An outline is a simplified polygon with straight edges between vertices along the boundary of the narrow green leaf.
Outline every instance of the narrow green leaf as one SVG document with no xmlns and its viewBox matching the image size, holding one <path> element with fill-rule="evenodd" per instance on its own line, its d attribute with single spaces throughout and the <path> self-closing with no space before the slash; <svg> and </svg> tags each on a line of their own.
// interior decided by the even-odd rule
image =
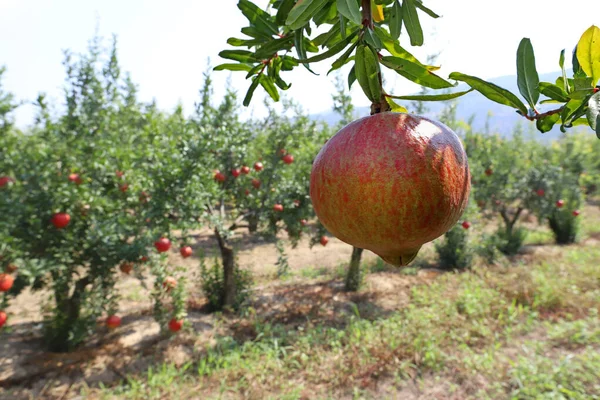
<svg viewBox="0 0 600 400">
<path fill-rule="evenodd" d="M 386 50 L 393 56 L 408 60 L 412 62 L 421 66 L 430 71 L 434 71 L 440 68 L 436 66 L 430 66 L 422 64 L 418 59 L 405 49 L 399 45 L 398 41 L 393 39 L 387 31 L 383 28 L 376 26 L 374 26 L 375 32 L 381 41 Z"/>
<path fill-rule="evenodd" d="M 600 92 L 598 92 L 589 99 L 588 104 L 588 108 L 586 114 L 587 119 L 588 123 L 592 130 L 595 130 L 600 140 Z"/>
<path fill-rule="evenodd" d="M 362 44 L 358 46 L 356 51 L 355 64 L 355 71 L 356 79 L 363 90 L 368 99 L 372 101 L 374 99 L 369 82 L 369 78 L 366 65 L 366 56 L 368 47 Z"/>
<path fill-rule="evenodd" d="M 344 16 L 344 17 L 358 25 L 362 25 L 362 16 L 360 11 L 359 4 L 357 0 L 337 0 L 337 8 L 340 14 Z"/>
<path fill-rule="evenodd" d="M 403 106 L 398 104 L 391 99 L 390 97 L 386 97 L 386 101 L 390 107 L 390 108 L 392 112 L 397 112 L 408 113 L 408 110 L 404 107 Z"/>
<path fill-rule="evenodd" d="M 347 36 L 345 40 L 342 40 L 334 45 L 328 50 L 315 56 L 305 59 L 296 60 L 301 63 L 311 63 L 321 61 L 333 56 L 343 50 L 358 34 L 359 30 L 357 28 L 351 35 Z"/>
<path fill-rule="evenodd" d="M 394 41 L 398 39 L 400 35 L 401 31 L 402 23 L 402 9 L 399 1 L 395 0 L 391 8 L 390 13 L 390 17 L 389 26 L 391 37 Z"/>
<path fill-rule="evenodd" d="M 449 93 L 434 95 L 417 95 L 395 96 L 388 96 L 396 99 L 416 101 L 445 101 L 457 98 L 462 96 L 473 91 L 475 89 L 468 89 L 470 90 L 459 92 Z"/>
<path fill-rule="evenodd" d="M 233 46 L 238 47 L 244 46 L 251 47 L 259 44 L 264 43 L 264 40 L 257 39 L 251 40 L 242 39 L 230 37 L 227 41 L 227 43 Z"/>
<path fill-rule="evenodd" d="M 560 115 L 558 113 L 545 116 L 536 120 L 536 126 L 539 131 L 543 133 L 550 131 L 553 127 L 560 119 Z"/>
<path fill-rule="evenodd" d="M 339 31 L 341 35 L 341 38 L 344 39 L 346 38 L 346 22 L 347 20 L 340 12 L 339 17 Z"/>
<path fill-rule="evenodd" d="M 575 90 L 580 90 L 591 89 L 595 86 L 591 77 L 577 77 L 573 79 L 573 85 Z"/>
<path fill-rule="evenodd" d="M 331 68 L 327 73 L 327 75 L 331 72 L 340 68 L 349 60 L 350 56 L 358 44 L 358 42 L 356 42 L 352 45 L 351 45 L 345 53 L 332 63 L 332 67 Z"/>
<path fill-rule="evenodd" d="M 365 59 L 365 66 L 368 77 L 368 81 L 370 89 L 370 92 L 373 97 L 373 102 L 379 102 L 382 94 L 381 89 L 380 69 L 378 56 L 375 50 L 371 46 L 367 46 L 364 51 Z"/>
<path fill-rule="evenodd" d="M 593 89 L 589 88 L 587 89 L 578 89 L 569 94 L 569 98 L 572 99 L 585 99 L 590 97 L 593 93 Z"/>
<path fill-rule="evenodd" d="M 547 97 L 551 99 L 556 100 L 560 102 L 566 102 L 569 100 L 568 95 L 562 88 L 554 84 L 547 82 L 539 82 L 538 87 L 540 92 Z"/>
<path fill-rule="evenodd" d="M 274 101 L 277 102 L 279 101 L 279 93 L 272 78 L 263 74 L 264 75 L 260 75 L 260 84 Z"/>
<path fill-rule="evenodd" d="M 408 60 L 397 57 L 386 56 L 381 59 L 381 63 L 387 67 L 394 70 L 399 74 L 408 79 L 423 86 L 435 89 L 440 89 L 453 87 L 454 85 L 420 65 Z"/>
<path fill-rule="evenodd" d="M 600 78 L 600 28 L 593 25 L 585 31 L 581 37 L 577 45 L 577 58 L 582 69 L 588 76 L 592 77 L 593 86 L 596 85 Z"/>
<path fill-rule="evenodd" d="M 254 57 L 258 59 L 263 59 L 270 58 L 279 51 L 286 50 L 290 50 L 292 46 L 293 36 L 283 37 L 284 38 L 275 39 L 263 45 L 254 52 Z"/>
<path fill-rule="evenodd" d="M 260 61 L 259 59 L 255 58 L 252 52 L 245 50 L 224 50 L 219 53 L 219 56 L 223 58 L 246 63 L 251 63 Z"/>
<path fill-rule="evenodd" d="M 296 2 L 296 0 L 283 0 L 279 6 L 276 16 L 275 20 L 277 25 L 284 25 L 287 18 L 291 9 L 292 9 Z"/>
<path fill-rule="evenodd" d="M 517 55 L 517 82 L 520 93 L 526 100 L 532 109 L 535 109 L 540 94 L 538 89 L 539 77 L 536 69 L 534 51 L 530 39 L 526 38 L 523 38 L 518 46 Z"/>
<path fill-rule="evenodd" d="M 248 0 L 239 0 L 238 7 L 250 22 L 253 25 L 258 29 L 265 32 L 275 35 L 278 33 L 277 25 L 272 21 L 270 15 Z"/>
<path fill-rule="evenodd" d="M 245 79 L 247 79 L 257 74 L 262 70 L 264 65 L 261 63 L 259 63 L 259 64 L 255 66 L 250 70 L 249 70 L 247 75 L 246 75 Z"/>
<path fill-rule="evenodd" d="M 257 27 L 249 26 L 250 27 L 245 27 L 241 28 L 241 32 L 246 35 L 257 39 L 269 40 L 272 39 L 272 35 L 269 30 L 269 32 L 265 32 L 256 28 Z"/>
<path fill-rule="evenodd" d="M 350 90 L 352 86 L 352 85 L 356 80 L 356 75 L 355 66 L 353 65 L 349 73 L 348 78 L 348 89 Z"/>
<path fill-rule="evenodd" d="M 253 68 L 252 67 L 246 64 L 238 64 L 224 63 L 226 64 L 221 64 L 213 68 L 214 71 L 230 70 L 231 71 L 249 71 Z"/>
<path fill-rule="evenodd" d="M 336 24 L 332 26 L 332 28 L 327 32 L 325 32 L 315 37 L 312 41 L 316 46 L 321 46 L 325 44 L 330 38 L 338 33 L 340 33 L 340 26 Z"/>
<path fill-rule="evenodd" d="M 291 87 L 291 83 L 287 83 L 278 75 L 276 75 L 274 79 L 277 86 L 283 90 L 287 90 Z"/>
<path fill-rule="evenodd" d="M 450 79 L 465 82 L 474 89 L 478 91 L 487 98 L 500 104 L 506 105 L 515 108 L 520 111 L 523 115 L 527 115 L 527 108 L 518 97 L 509 91 L 494 84 L 473 76 L 467 75 L 457 72 L 450 73 Z"/>
<path fill-rule="evenodd" d="M 251 84 L 245 96 L 243 101 L 243 105 L 247 107 L 250 103 L 254 92 L 258 85 L 260 80 L 260 75 L 256 75 L 253 79 Z"/>
<path fill-rule="evenodd" d="M 306 53 L 304 49 L 303 30 L 304 29 L 299 29 L 294 32 L 294 41 L 296 50 L 299 58 L 302 59 L 306 59 Z M 304 63 L 303 62 L 303 66 L 309 71 L 315 75 L 318 75 L 313 71 L 311 70 L 308 64 Z M 298 63 L 298 60 L 294 59 L 294 62 Z"/>
<path fill-rule="evenodd" d="M 286 55 L 282 57 L 282 70 L 285 71 L 289 71 L 294 70 L 292 69 L 300 64 L 292 57 Z"/>
<path fill-rule="evenodd" d="M 421 0 L 416 0 L 416 7 L 420 9 L 431 17 L 434 18 L 438 18 L 441 17 L 430 9 L 423 5 Z"/>
<path fill-rule="evenodd" d="M 369 28 L 367 28 L 364 32 L 364 36 L 363 36 L 366 43 L 367 43 L 372 47 L 378 50 L 382 48 L 383 46 L 382 42 L 374 32 L 374 31 Z"/>
<path fill-rule="evenodd" d="M 312 20 L 317 27 L 323 24 L 330 23 L 337 18 L 339 14 L 337 8 L 337 4 L 334 2 L 329 3 L 329 0 L 328 1 L 327 5 L 318 12 L 313 16 Z"/>
<path fill-rule="evenodd" d="M 581 99 L 570 99 L 564 106 L 561 114 L 561 118 L 563 125 L 567 125 L 574 115 L 575 116 L 580 109 L 586 103 Z"/>
<path fill-rule="evenodd" d="M 411 46 L 422 46 L 424 41 L 422 28 L 420 24 L 415 4 L 415 0 L 404 0 L 402 7 L 402 14 L 403 22 L 406 28 L 410 38 Z"/>
<path fill-rule="evenodd" d="M 307 24 L 314 15 L 319 11 L 327 4 L 327 0 L 301 0 L 303 1 L 298 1 L 295 5 L 290 11 L 286 20 L 286 24 L 290 29 L 295 30 L 300 28 Z"/>
</svg>

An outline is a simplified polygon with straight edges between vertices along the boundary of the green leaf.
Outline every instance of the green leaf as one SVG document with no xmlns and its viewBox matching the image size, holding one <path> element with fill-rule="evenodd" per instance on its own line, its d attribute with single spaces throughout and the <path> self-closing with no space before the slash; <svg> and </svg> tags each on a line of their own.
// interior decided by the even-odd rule
<svg viewBox="0 0 600 400">
<path fill-rule="evenodd" d="M 352 85 L 356 80 L 356 75 L 355 66 L 353 65 L 349 73 L 348 78 L 348 89 L 350 90 L 352 86 Z"/>
<path fill-rule="evenodd" d="M 305 59 L 306 57 L 306 53 L 304 49 L 303 30 L 304 29 L 299 29 L 294 32 L 294 41 L 296 50 L 298 55 L 300 59 Z M 313 71 L 311 70 L 308 64 L 304 63 L 303 62 L 303 66 L 309 71 L 315 75 L 318 75 Z M 298 60 L 294 59 L 294 62 L 298 63 Z"/>
<path fill-rule="evenodd" d="M 258 73 L 262 70 L 264 65 L 261 63 L 259 63 L 259 64 L 255 66 L 250 70 L 249 70 L 247 75 L 246 75 L 245 79 L 247 79 L 254 75 Z"/>
<path fill-rule="evenodd" d="M 251 84 L 245 96 L 243 101 L 243 105 L 247 107 L 250 103 L 254 92 L 258 85 L 260 80 L 260 75 L 256 75 L 253 79 Z"/>
<path fill-rule="evenodd" d="M 286 55 L 282 57 L 282 70 L 287 71 L 291 71 L 295 67 L 299 65 L 299 63 L 292 57 Z"/>
<path fill-rule="evenodd" d="M 264 40 L 257 39 L 251 40 L 242 39 L 230 37 L 227 41 L 227 43 L 231 45 L 236 47 L 245 46 L 250 47 L 254 46 L 258 44 L 264 43 Z"/>
<path fill-rule="evenodd" d="M 398 57 L 394 57 L 386 56 L 381 59 L 381 63 L 387 67 L 394 70 L 399 74 L 413 82 L 420 84 L 420 85 L 435 89 L 440 89 L 453 87 L 454 85 L 420 65 L 408 60 Z"/>
<path fill-rule="evenodd" d="M 272 78 L 263 74 L 263 75 L 258 76 L 260 77 L 260 84 L 274 101 L 277 102 L 279 101 L 279 93 Z"/>
<path fill-rule="evenodd" d="M 312 41 L 316 46 L 321 46 L 325 44 L 329 39 L 337 33 L 340 33 L 340 26 L 336 24 L 332 26 L 332 28 L 327 32 L 325 32 L 315 37 Z"/>
<path fill-rule="evenodd" d="M 328 6 L 324 7 L 313 17 L 313 21 L 317 27 L 326 23 L 330 23 L 337 18 L 339 14 L 337 8 L 336 2 L 331 2 Z"/>
<path fill-rule="evenodd" d="M 252 67 L 246 64 L 238 64 L 224 63 L 226 64 L 221 64 L 213 68 L 214 71 L 230 70 L 231 71 L 249 71 L 253 68 Z"/>
<path fill-rule="evenodd" d="M 262 46 L 255 51 L 254 57 L 258 59 L 265 59 L 270 58 L 279 51 L 283 50 L 287 50 L 291 49 L 293 40 L 293 36 L 289 36 L 274 40 L 273 40 Z"/>
<path fill-rule="evenodd" d="M 567 79 L 566 70 L 564 65 L 565 59 L 565 49 L 563 49 L 560 54 L 559 61 L 559 65 L 561 69 L 563 82 L 562 81 L 563 90 L 567 93 L 569 92 L 568 83 L 567 85 L 568 80 Z"/>
<path fill-rule="evenodd" d="M 424 40 L 423 36 L 423 32 L 420 24 L 415 4 L 415 0 L 404 0 L 402 7 L 402 13 L 403 21 L 409 35 L 411 44 L 413 46 L 419 46 L 423 45 Z"/>
<path fill-rule="evenodd" d="M 241 28 L 241 32 L 248 36 L 258 39 L 264 39 L 268 40 L 272 39 L 272 34 L 267 32 L 264 32 L 260 30 L 255 27 L 249 26 L 251 27 L 245 27 Z"/>
<path fill-rule="evenodd" d="M 450 79 L 464 82 L 492 101 L 515 108 L 520 111 L 523 115 L 527 115 L 527 108 L 518 97 L 509 91 L 501 87 L 489 82 L 487 82 L 479 78 L 457 72 L 450 73 Z"/>
<path fill-rule="evenodd" d="M 400 105 L 393 101 L 390 97 L 386 97 L 386 101 L 390 107 L 390 108 L 392 112 L 397 112 L 408 113 L 408 110 L 404 107 Z"/>
<path fill-rule="evenodd" d="M 346 52 L 335 61 L 332 63 L 332 67 L 331 68 L 327 73 L 327 75 L 331 72 L 340 68 L 345 64 L 346 64 L 350 57 L 350 56 L 358 44 L 358 42 L 356 42 L 351 46 L 350 46 Z"/>
<path fill-rule="evenodd" d="M 416 101 L 445 101 L 457 98 L 462 96 L 473 91 L 475 89 L 468 89 L 470 90 L 459 92 L 449 93 L 434 95 L 417 95 L 395 96 L 388 96 L 396 99 Z"/>
<path fill-rule="evenodd" d="M 367 28 L 364 32 L 364 36 L 363 36 L 366 43 L 367 43 L 372 47 L 378 50 L 382 48 L 383 46 L 382 42 L 381 41 L 375 33 L 369 28 Z"/>
<path fill-rule="evenodd" d="M 219 56 L 223 58 L 246 63 L 251 63 L 260 61 L 259 59 L 255 58 L 252 52 L 245 50 L 224 50 L 219 53 Z"/>
<path fill-rule="evenodd" d="M 600 78 L 600 28 L 593 25 L 585 31 L 581 37 L 577 45 L 577 58 L 582 69 L 588 76 L 592 77 L 593 86 L 596 85 Z"/>
<path fill-rule="evenodd" d="M 275 20 L 277 25 L 284 25 L 288 15 L 289 15 L 290 10 L 292 9 L 296 2 L 295 0 L 283 0 L 279 6 L 276 16 Z"/>
<path fill-rule="evenodd" d="M 350 35 L 345 39 L 340 41 L 334 45 L 328 50 L 315 56 L 305 59 L 296 60 L 301 63 L 309 63 L 321 61 L 333 56 L 341 51 L 358 35 L 359 29 L 357 29 Z"/>
<path fill-rule="evenodd" d="M 568 102 L 568 94 L 560 87 L 554 84 L 547 82 L 539 82 L 538 87 L 540 92 L 548 98 L 562 102 Z"/>
<path fill-rule="evenodd" d="M 600 140 L 600 92 L 597 92 L 589 99 L 588 104 L 588 108 L 586 114 L 587 120 L 591 129 L 595 131 Z"/>
<path fill-rule="evenodd" d="M 381 99 L 381 90 L 380 69 L 378 56 L 375 50 L 369 46 L 367 46 L 364 51 L 366 72 L 368 76 L 368 81 L 370 89 L 370 92 L 373 97 L 372 102 L 379 102 Z"/>
<path fill-rule="evenodd" d="M 289 84 L 284 81 L 279 75 L 276 75 L 274 79 L 277 86 L 283 90 L 287 90 L 291 87 L 291 83 Z"/>
<path fill-rule="evenodd" d="M 431 17 L 434 18 L 439 18 L 440 16 L 428 8 L 423 5 L 421 0 L 416 0 L 416 7 L 420 9 Z"/>
<path fill-rule="evenodd" d="M 391 37 L 394 41 L 398 39 L 400 35 L 401 31 L 402 23 L 402 9 L 400 4 L 398 0 L 395 0 L 392 6 L 390 11 L 389 26 Z"/>
<path fill-rule="evenodd" d="M 341 38 L 344 39 L 346 38 L 346 22 L 347 20 L 340 12 L 339 17 L 339 25 L 335 25 L 339 27 L 339 31 L 341 35 Z"/>
<path fill-rule="evenodd" d="M 278 30 L 277 26 L 273 22 L 270 15 L 248 0 L 239 0 L 238 7 L 250 22 L 254 26 L 258 29 L 262 31 L 267 32 L 274 35 L 278 34 Z"/>
<path fill-rule="evenodd" d="M 577 77 L 573 79 L 573 83 L 575 90 L 580 90 L 591 89 L 594 87 L 593 83 L 592 78 L 588 77 Z"/>
<path fill-rule="evenodd" d="M 357 0 L 337 0 L 337 8 L 340 14 L 344 16 L 344 17 L 358 25 L 362 25 L 362 16 L 360 10 L 359 5 Z"/>
<path fill-rule="evenodd" d="M 550 131 L 553 127 L 560 119 L 560 115 L 557 113 L 555 114 L 551 114 L 540 118 L 536 120 L 536 126 L 539 131 L 543 133 Z"/>
<path fill-rule="evenodd" d="M 314 15 L 319 11 L 327 4 L 328 0 L 302 0 L 297 2 L 295 6 L 291 9 L 286 20 L 286 25 L 288 25 L 290 29 L 295 30 L 300 28 L 307 24 Z"/>
<path fill-rule="evenodd" d="M 371 90 L 369 75 L 367 68 L 367 57 L 369 56 L 370 50 L 366 45 L 360 44 L 356 50 L 355 65 L 355 69 L 356 79 L 363 90 L 368 99 L 373 102 L 375 97 Z"/>
<path fill-rule="evenodd" d="M 518 46 L 517 55 L 517 82 L 520 93 L 527 101 L 532 109 L 535 109 L 540 94 L 538 89 L 539 77 L 536 69 L 534 51 L 530 39 L 526 38 L 523 38 Z"/>
<path fill-rule="evenodd" d="M 564 106 L 561 114 L 561 118 L 563 125 L 567 125 L 569 121 L 585 104 L 582 99 L 570 99 Z"/>
<path fill-rule="evenodd" d="M 578 89 L 570 93 L 569 96 L 570 99 L 585 99 L 592 95 L 593 93 L 593 89 L 589 88 L 587 89 Z"/>
<path fill-rule="evenodd" d="M 375 26 L 375 32 L 381 41 L 386 50 L 393 56 L 408 60 L 425 68 L 431 71 L 438 70 L 440 67 L 424 65 L 415 57 L 409 52 L 405 49 L 400 46 L 397 40 L 394 40 L 386 30 L 380 27 Z"/>
</svg>

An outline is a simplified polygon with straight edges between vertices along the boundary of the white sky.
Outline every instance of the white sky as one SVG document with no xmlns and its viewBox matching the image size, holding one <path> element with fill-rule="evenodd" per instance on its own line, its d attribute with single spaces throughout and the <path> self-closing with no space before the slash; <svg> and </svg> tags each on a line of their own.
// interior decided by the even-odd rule
<svg viewBox="0 0 600 400">
<path fill-rule="evenodd" d="M 202 75 L 209 57 L 213 66 L 223 61 L 216 54 L 227 47 L 227 37 L 243 37 L 239 30 L 247 22 L 237 8 L 235 0 L 0 0 L 0 64 L 8 68 L 4 81 L 6 89 L 15 93 L 19 100 L 33 101 L 39 92 L 46 92 L 51 98 L 61 102 L 61 86 L 65 76 L 62 64 L 64 48 L 83 53 L 97 26 L 101 35 L 108 38 L 114 33 L 119 38 L 119 57 L 122 70 L 131 72 L 133 79 L 139 86 L 141 100 L 157 99 L 159 107 L 169 110 L 181 101 L 190 113 L 202 82 Z M 568 55 L 584 30 L 593 24 L 600 25 L 600 0 L 506 0 L 502 1 L 448 0 L 424 0 L 425 4 L 443 16 L 436 21 L 421 13 L 426 35 L 424 48 L 411 48 L 405 35 L 401 37 L 402 44 L 424 61 L 427 55 L 443 50 L 438 61 L 442 66 L 441 75 L 446 78 L 450 72 L 457 71 L 486 78 L 515 74 L 515 52 L 521 37 L 529 37 L 533 41 L 539 73 L 557 71 L 560 49 L 567 48 Z M 282 77 L 294 84 L 287 93 L 301 103 L 306 110 L 312 113 L 330 110 L 333 76 L 325 77 L 328 65 L 326 60 L 315 68 L 321 75 L 313 76 L 301 68 Z M 387 89 L 395 93 L 410 93 L 419 89 L 390 73 L 386 75 Z M 216 101 L 221 98 L 229 72 L 214 72 Z M 232 82 L 242 98 L 249 84 L 241 73 L 232 73 Z M 19 126 L 28 125 L 32 120 L 31 108 L 24 107 L 16 116 Z M 250 106 L 256 114 L 262 114 L 263 91 L 259 87 Z M 356 84 L 352 91 L 356 106 L 367 105 L 367 101 Z M 256 0 L 259 6 L 264 7 L 269 0 Z"/>
</svg>

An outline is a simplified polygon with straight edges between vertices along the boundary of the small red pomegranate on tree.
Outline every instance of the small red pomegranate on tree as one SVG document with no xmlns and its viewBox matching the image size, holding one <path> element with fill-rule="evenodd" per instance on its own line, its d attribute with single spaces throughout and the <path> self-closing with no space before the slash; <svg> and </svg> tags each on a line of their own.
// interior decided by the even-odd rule
<svg viewBox="0 0 600 400">
<path fill-rule="evenodd" d="M 254 167 L 255 171 L 259 172 L 263 170 L 264 166 L 263 166 L 262 162 L 256 162 L 254 165 Z"/>
<path fill-rule="evenodd" d="M 69 175 L 68 180 L 78 185 L 82 184 L 83 182 L 83 181 L 79 174 L 73 173 Z"/>
<path fill-rule="evenodd" d="M 57 213 L 52 216 L 51 221 L 52 225 L 57 229 L 62 229 L 66 227 L 69 223 L 71 219 L 70 215 L 67 213 Z"/>
<path fill-rule="evenodd" d="M 189 246 L 185 246 L 180 249 L 180 253 L 183 258 L 187 258 L 191 256 L 193 253 L 193 249 Z"/>
<path fill-rule="evenodd" d="M 288 165 L 293 163 L 294 159 L 293 155 L 289 154 L 286 154 L 282 159 L 285 164 L 289 164 Z"/>
<path fill-rule="evenodd" d="M 241 173 L 245 175 L 249 174 L 250 170 L 251 169 L 247 166 L 242 166 L 241 171 Z"/>
<path fill-rule="evenodd" d="M 120 271 L 124 273 L 125 274 L 129 275 L 133 269 L 134 266 L 133 263 L 129 262 L 122 262 L 120 266 Z"/>
<path fill-rule="evenodd" d="M 485 175 L 488 176 L 490 176 L 494 173 L 493 172 L 492 168 L 487 168 L 485 171 Z"/>
<path fill-rule="evenodd" d="M 580 215 L 580 211 L 578 210 L 573 210 L 572 215 L 576 217 Z"/>
<path fill-rule="evenodd" d="M 327 142 L 314 160 L 310 182 L 310 195 L 317 216 L 326 229 L 341 240 L 358 248 L 371 250 L 394 266 L 407 266 L 416 256 L 422 245 L 442 235 L 456 223 L 466 207 L 470 190 L 470 174 L 466 154 L 457 135 L 443 124 L 424 117 L 401 113 L 385 112 L 356 120 L 343 128 Z"/>
<path fill-rule="evenodd" d="M 114 329 L 118 328 L 121 324 L 121 318 L 115 315 L 110 315 L 106 320 L 106 326 L 110 329 Z"/>
<path fill-rule="evenodd" d="M 179 331 L 182 329 L 184 321 L 180 319 L 173 318 L 169 321 L 168 326 L 169 330 L 174 333 Z"/>
<path fill-rule="evenodd" d="M 321 237 L 319 241 L 319 242 L 322 246 L 326 246 L 329 241 L 329 239 L 325 236 L 321 236 Z"/>
<path fill-rule="evenodd" d="M 124 176 L 124 172 L 119 170 L 118 169 L 115 173 L 115 174 L 117 177 L 118 178 L 122 178 Z"/>
<path fill-rule="evenodd" d="M 214 179 L 218 182 L 225 182 L 226 178 L 226 177 L 224 174 L 217 170 L 216 172 L 215 170 Z"/>
<path fill-rule="evenodd" d="M 543 197 L 545 194 L 545 190 L 540 188 L 536 190 L 536 194 L 540 197 Z"/>
<path fill-rule="evenodd" d="M 469 229 L 471 225 L 472 224 L 468 221 L 463 221 L 463 223 L 461 224 L 464 229 Z"/>
<path fill-rule="evenodd" d="M 261 184 L 260 180 L 256 179 L 252 179 L 251 183 L 252 185 L 255 189 L 259 189 L 261 185 Z"/>
<path fill-rule="evenodd" d="M 0 292 L 7 292 L 12 288 L 14 281 L 14 280 L 13 276 L 5 273 L 1 274 L 0 275 Z"/>
<path fill-rule="evenodd" d="M 177 280 L 174 278 L 170 276 L 169 276 L 165 278 L 162 284 L 164 291 L 165 289 L 168 293 L 169 292 L 177 286 Z"/>
<path fill-rule="evenodd" d="M 9 184 L 7 183 L 13 182 L 13 179 L 7 176 L 4 176 L 0 177 L 0 188 L 4 187 L 5 186 Z"/>
<path fill-rule="evenodd" d="M 275 204 L 273 207 L 273 210 L 277 212 L 283 212 L 284 210 L 284 209 L 283 205 L 279 204 Z"/>
<path fill-rule="evenodd" d="M 4 326 L 8 318 L 6 312 L 2 311 L 0 311 L 0 329 Z"/>
<path fill-rule="evenodd" d="M 561 208 L 563 207 L 565 203 L 564 200 L 560 199 L 556 201 L 556 204 L 555 202 L 557 208 Z"/>
<path fill-rule="evenodd" d="M 241 170 L 237 168 L 233 168 L 235 169 L 232 169 L 231 173 L 234 178 L 236 178 L 240 176 L 241 172 Z"/>
<path fill-rule="evenodd" d="M 128 191 L 129 185 L 126 183 L 122 183 L 124 184 L 119 185 L 119 190 L 124 193 Z"/>
<path fill-rule="evenodd" d="M 171 247 L 171 243 L 169 239 L 164 237 L 163 237 L 159 239 L 153 244 L 158 252 L 161 253 L 167 252 L 170 248 Z"/>
</svg>

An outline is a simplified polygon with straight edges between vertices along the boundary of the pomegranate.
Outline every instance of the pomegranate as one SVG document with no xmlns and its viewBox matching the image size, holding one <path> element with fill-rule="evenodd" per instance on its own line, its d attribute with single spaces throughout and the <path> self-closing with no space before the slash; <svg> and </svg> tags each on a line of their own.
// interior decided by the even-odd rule
<svg viewBox="0 0 600 400">
<path fill-rule="evenodd" d="M 4 274 L 0 274 L 0 292 L 5 292 L 9 291 L 12 287 L 13 286 L 14 280 L 13 276 L 9 275 L 10 274 L 2 273 Z"/>
<path fill-rule="evenodd" d="M 471 225 L 471 223 L 467 221 L 465 221 L 461 224 L 464 229 L 469 229 Z"/>
<path fill-rule="evenodd" d="M 543 197 L 545 195 L 545 191 L 542 189 L 538 189 L 537 188 L 536 193 L 539 197 Z"/>
<path fill-rule="evenodd" d="M 133 263 L 129 262 L 123 262 L 119 267 L 122 273 L 123 272 L 125 274 L 130 274 L 133 269 L 134 266 Z"/>
<path fill-rule="evenodd" d="M 276 204 L 273 206 L 273 210 L 277 212 L 283 212 L 284 208 L 283 205 L 279 204 Z"/>
<path fill-rule="evenodd" d="M 557 200 L 555 204 L 557 208 L 561 208 L 563 207 L 565 203 L 564 200 L 560 199 L 558 200 Z"/>
<path fill-rule="evenodd" d="M 224 174 L 217 170 L 214 175 L 214 179 L 218 182 L 225 182 L 226 178 L 226 176 Z"/>
<path fill-rule="evenodd" d="M 260 188 L 261 182 L 257 179 L 252 179 L 251 183 L 252 185 L 255 189 L 259 189 Z"/>
<path fill-rule="evenodd" d="M 193 252 L 193 249 L 189 246 L 185 246 L 180 249 L 180 253 L 183 258 L 187 258 L 191 256 Z"/>
<path fill-rule="evenodd" d="M 470 191 L 470 174 L 466 154 L 458 137 L 445 125 L 427 118 L 403 113 L 386 112 L 356 120 L 343 128 L 327 142 L 314 160 L 310 183 L 310 194 L 316 214 L 328 231 L 341 240 L 356 247 L 373 251 L 394 266 L 407 266 L 416 256 L 422 245 L 442 235 L 456 223 L 466 207 Z"/>
<path fill-rule="evenodd" d="M 170 276 L 169 276 L 165 278 L 162 284 L 163 288 L 164 289 L 168 292 L 169 292 L 177 286 L 177 280 L 174 278 Z"/>
<path fill-rule="evenodd" d="M 580 215 L 580 211 L 578 210 L 573 210 L 572 215 L 576 217 Z"/>
<path fill-rule="evenodd" d="M 290 154 L 286 154 L 282 159 L 285 164 L 292 164 L 294 160 L 294 157 Z"/>
<path fill-rule="evenodd" d="M 322 236 L 319 241 L 322 246 L 326 246 L 329 240 L 326 236 Z"/>
<path fill-rule="evenodd" d="M 183 320 L 178 320 L 174 318 L 173 318 L 169 321 L 168 326 L 170 331 L 173 332 L 177 332 L 182 329 L 183 324 Z"/>
<path fill-rule="evenodd" d="M 79 174 L 73 173 L 69 175 L 68 180 L 78 185 L 82 184 L 83 182 L 83 181 Z"/>
<path fill-rule="evenodd" d="M 231 173 L 234 178 L 236 178 L 241 174 L 241 170 L 237 168 L 235 168 L 231 170 Z"/>
<path fill-rule="evenodd" d="M 7 176 L 3 176 L 1 177 L 0 178 L 0 187 L 4 187 L 6 185 L 11 182 L 13 182 L 13 179 Z"/>
<path fill-rule="evenodd" d="M 114 329 L 118 328 L 121 324 L 121 318 L 115 315 L 110 315 L 106 320 L 106 326 L 110 329 Z"/>
<path fill-rule="evenodd" d="M 4 311 L 0 311 L 0 328 L 2 328 L 6 322 L 8 318 L 6 313 Z"/>
<path fill-rule="evenodd" d="M 241 171 L 241 173 L 246 175 L 250 172 L 250 168 L 247 166 L 242 166 Z"/>
<path fill-rule="evenodd" d="M 69 223 L 71 219 L 70 215 L 66 213 L 57 213 L 52 216 L 51 221 L 55 228 L 60 229 L 62 229 L 66 227 Z"/>
<path fill-rule="evenodd" d="M 260 162 L 256 162 L 254 165 L 254 169 L 258 172 L 262 170 L 264 168 L 262 163 Z"/>
<path fill-rule="evenodd" d="M 171 247 L 171 243 L 169 239 L 163 237 L 159 239 L 153 244 L 159 253 L 167 252 L 170 248 Z"/>
</svg>

